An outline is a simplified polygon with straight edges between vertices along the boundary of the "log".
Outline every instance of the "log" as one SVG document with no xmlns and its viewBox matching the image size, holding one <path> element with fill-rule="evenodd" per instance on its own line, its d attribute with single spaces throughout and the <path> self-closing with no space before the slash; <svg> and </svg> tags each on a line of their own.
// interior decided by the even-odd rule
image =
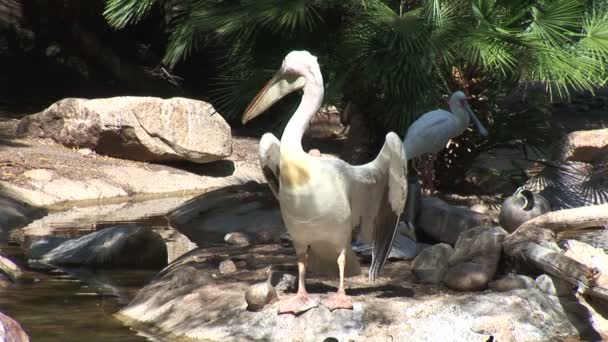
<svg viewBox="0 0 608 342">
<path fill-rule="evenodd" d="M 504 239 L 503 246 L 505 254 L 528 263 L 549 274 L 560 278 L 578 287 L 578 292 L 600 298 L 608 301 L 608 287 L 604 284 L 600 284 L 596 282 L 601 275 L 599 270 L 579 262 L 563 254 L 556 243 L 556 233 L 569 230 L 608 225 L 608 205 L 598 205 L 550 212 L 535 218 L 521 225 L 511 234 Z"/>
</svg>

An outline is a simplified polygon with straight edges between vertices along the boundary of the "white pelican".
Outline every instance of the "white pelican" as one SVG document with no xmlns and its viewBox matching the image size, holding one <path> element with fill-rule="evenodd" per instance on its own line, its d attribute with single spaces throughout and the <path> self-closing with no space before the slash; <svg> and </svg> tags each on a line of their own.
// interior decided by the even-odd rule
<svg viewBox="0 0 608 342">
<path fill-rule="evenodd" d="M 303 89 L 303 96 L 300 105 L 287 124 L 280 141 L 270 133 L 264 134 L 260 141 L 259 154 L 261 167 L 271 189 L 279 201 L 283 219 L 293 242 L 297 257 L 299 281 L 297 295 L 279 302 L 279 313 L 299 314 L 317 306 L 318 302 L 307 293 L 305 286 L 306 269 L 327 275 L 339 273 L 339 289 L 323 302 L 331 310 L 340 308 L 352 310 L 352 303 L 344 290 L 344 277 L 359 274 L 360 266 L 351 247 L 352 233 L 358 233 L 361 239 L 373 246 L 372 261 L 369 272 L 369 280 L 375 280 L 382 268 L 391 249 L 399 217 L 405 205 L 407 188 L 406 177 L 407 160 L 401 139 L 394 133 L 387 133 L 385 144 L 375 160 L 365 165 L 353 166 L 339 159 L 308 154 L 302 148 L 301 139 L 310 120 L 320 107 L 324 92 L 323 80 L 316 57 L 305 51 L 293 51 L 286 56 L 280 69 L 248 106 L 242 118 L 243 123 L 253 119 L 281 98 L 294 90 Z"/>
<path fill-rule="evenodd" d="M 429 188 L 432 194 L 433 170 L 433 164 L 437 153 L 445 148 L 450 139 L 461 135 L 467 128 L 472 119 L 480 134 L 485 137 L 489 134 L 486 129 L 476 117 L 470 107 L 463 92 L 457 91 L 452 94 L 448 102 L 450 111 L 442 110 L 436 110 L 425 113 L 412 123 L 408 129 L 404 142 L 408 159 L 413 159 L 427 153 L 432 155 L 430 162 L 431 168 L 430 173 L 422 176 L 429 184 Z"/>
</svg>

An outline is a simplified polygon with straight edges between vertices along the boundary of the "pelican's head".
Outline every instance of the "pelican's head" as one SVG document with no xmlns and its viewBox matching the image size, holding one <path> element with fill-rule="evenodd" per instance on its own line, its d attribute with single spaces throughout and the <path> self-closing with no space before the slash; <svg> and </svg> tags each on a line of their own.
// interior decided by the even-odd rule
<svg viewBox="0 0 608 342">
<path fill-rule="evenodd" d="M 280 68 L 277 72 L 252 101 L 246 109 L 243 115 L 242 120 L 243 124 L 258 116 L 283 97 L 296 90 L 303 88 L 307 79 L 314 79 L 315 76 L 320 75 L 320 70 L 317 58 L 307 51 L 291 51 L 284 59 Z"/>
<path fill-rule="evenodd" d="M 488 132 L 482 124 L 476 117 L 469 105 L 465 94 L 461 91 L 455 91 L 451 96 L 449 100 L 449 106 L 453 112 L 453 108 L 462 108 L 468 115 L 475 125 L 479 133 L 484 137 L 488 136 Z"/>
</svg>

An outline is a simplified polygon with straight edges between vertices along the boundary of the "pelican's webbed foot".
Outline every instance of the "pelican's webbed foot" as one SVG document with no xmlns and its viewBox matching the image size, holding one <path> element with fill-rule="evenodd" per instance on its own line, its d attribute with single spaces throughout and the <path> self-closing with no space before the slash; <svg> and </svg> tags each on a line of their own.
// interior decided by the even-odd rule
<svg viewBox="0 0 608 342">
<path fill-rule="evenodd" d="M 344 289 L 339 289 L 336 293 L 330 294 L 328 298 L 324 300 L 323 305 L 327 307 L 331 311 L 338 309 L 343 309 L 352 310 L 353 306 L 352 302 L 349 296 L 346 295 Z"/>
<path fill-rule="evenodd" d="M 306 292 L 298 292 L 296 295 L 286 299 L 281 300 L 279 303 L 279 307 L 278 314 L 285 314 L 289 313 L 291 314 L 298 315 L 303 313 L 311 309 L 319 306 L 319 302 L 311 296 Z"/>
</svg>

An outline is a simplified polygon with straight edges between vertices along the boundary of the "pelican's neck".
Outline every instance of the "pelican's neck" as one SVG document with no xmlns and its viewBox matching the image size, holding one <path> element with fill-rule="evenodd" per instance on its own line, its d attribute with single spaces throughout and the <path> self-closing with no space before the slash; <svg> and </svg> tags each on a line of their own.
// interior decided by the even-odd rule
<svg viewBox="0 0 608 342">
<path fill-rule="evenodd" d="M 291 151 L 303 151 L 301 141 L 304 133 L 309 123 L 314 115 L 320 107 L 323 99 L 324 93 L 323 80 L 320 72 L 315 72 L 308 75 L 304 75 L 306 81 L 304 86 L 302 99 L 297 109 L 286 126 L 281 138 L 281 148 L 285 147 Z"/>
</svg>

